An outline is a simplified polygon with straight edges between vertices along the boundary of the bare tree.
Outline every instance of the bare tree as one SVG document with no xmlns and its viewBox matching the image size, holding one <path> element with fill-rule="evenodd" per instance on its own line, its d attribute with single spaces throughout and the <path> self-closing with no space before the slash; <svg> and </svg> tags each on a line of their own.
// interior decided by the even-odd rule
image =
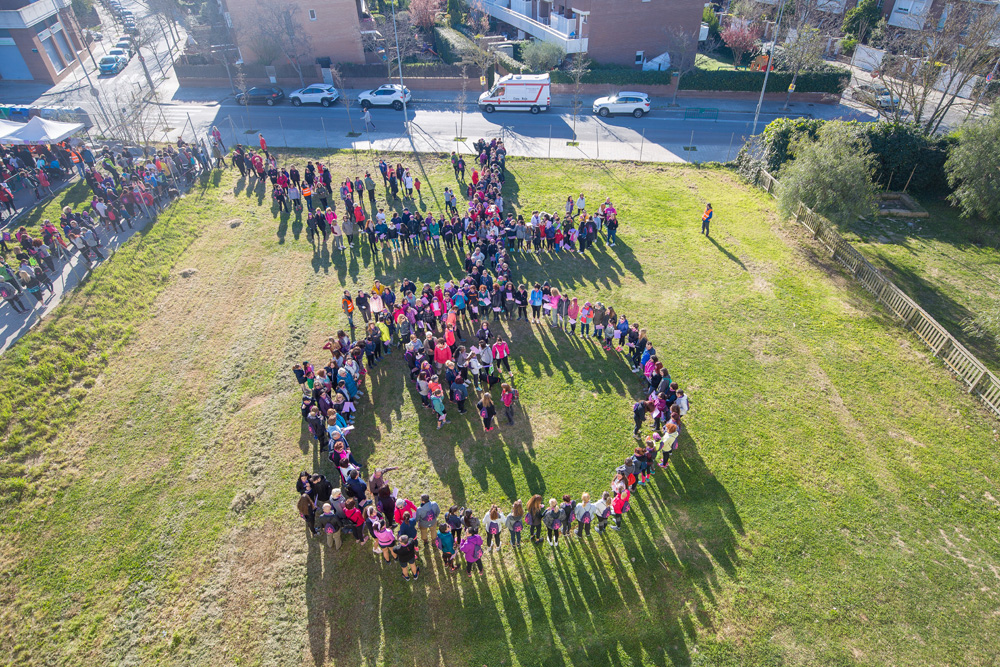
<svg viewBox="0 0 1000 667">
<path fill-rule="evenodd" d="M 784 107 L 787 108 L 798 77 L 802 71 L 813 67 L 822 62 L 823 51 L 826 39 L 817 27 L 803 23 L 799 25 L 792 39 L 784 45 L 781 57 L 781 67 L 785 70 L 792 72 L 792 79 L 787 93 Z"/>
<path fill-rule="evenodd" d="M 303 68 L 312 56 L 310 40 L 302 25 L 300 18 L 302 11 L 296 3 L 276 3 L 265 0 L 257 0 L 253 10 L 241 23 L 240 30 L 249 35 L 259 62 L 264 65 L 270 65 L 282 58 L 292 65 L 300 79 L 301 86 L 305 86 Z"/>
<path fill-rule="evenodd" d="M 590 70 L 590 60 L 584 55 L 580 53 L 575 53 L 570 59 L 568 72 L 572 79 L 574 88 L 572 105 L 573 113 L 573 131 L 574 141 L 578 140 L 577 139 L 576 129 L 578 117 L 582 108 L 582 80 Z"/>
<path fill-rule="evenodd" d="M 146 3 L 151 13 L 158 21 L 162 21 L 162 25 L 169 31 L 175 47 L 176 47 L 180 40 L 180 34 L 176 27 L 177 13 L 180 11 L 176 0 L 146 0 Z"/>
<path fill-rule="evenodd" d="M 497 63 L 497 57 L 495 53 L 490 47 L 490 42 L 489 38 L 490 28 L 489 14 L 485 10 L 482 0 L 474 0 L 469 4 L 470 10 L 466 18 L 466 26 L 472 33 L 472 45 L 464 51 L 463 56 L 472 62 L 479 70 L 481 77 L 487 77 L 489 70 Z M 488 80 L 487 85 L 491 84 Z"/>
<path fill-rule="evenodd" d="M 443 0 L 410 0 L 408 10 L 412 18 L 413 24 L 425 31 L 430 31 L 434 26 L 442 10 L 444 4 Z"/>
<path fill-rule="evenodd" d="M 666 29 L 667 36 L 666 41 L 666 51 L 670 59 L 670 66 L 674 71 L 676 79 L 676 86 L 670 106 L 676 106 L 676 101 L 682 78 L 685 74 L 695 69 L 697 60 L 699 34 L 680 27 Z"/>
<path fill-rule="evenodd" d="M 902 31 L 887 35 L 884 44 L 886 52 L 877 74 L 893 99 L 901 102 L 888 112 L 899 121 L 905 111 L 928 132 L 936 132 L 965 89 L 978 77 L 988 76 L 996 63 L 996 53 L 987 36 L 997 35 L 1000 30 L 1000 14 L 994 6 L 971 3 L 955 3 L 946 5 L 941 16 L 928 16 L 925 21 L 936 24 L 936 30 Z"/>
<path fill-rule="evenodd" d="M 150 89 L 151 94 L 155 89 L 155 85 L 151 76 L 143 51 L 151 53 L 156 60 L 156 44 L 158 40 L 158 36 L 152 25 L 152 20 L 144 20 L 136 23 L 137 34 L 133 35 L 132 41 L 136 50 L 136 54 Z"/>
<path fill-rule="evenodd" d="M 374 29 L 362 30 L 362 42 L 366 51 L 379 53 L 386 64 L 388 78 L 392 79 L 394 75 L 398 75 L 402 62 L 421 51 L 421 42 L 417 34 L 416 29 L 408 12 L 396 12 L 394 25 L 392 14 L 373 17 Z"/>
<path fill-rule="evenodd" d="M 334 84 L 342 94 L 342 98 L 349 122 L 350 131 L 352 136 L 357 136 L 360 134 L 355 132 L 353 125 L 353 120 L 351 114 L 351 96 L 347 94 L 345 81 L 341 70 L 336 64 L 332 64 L 330 68 L 331 76 Z"/>
</svg>

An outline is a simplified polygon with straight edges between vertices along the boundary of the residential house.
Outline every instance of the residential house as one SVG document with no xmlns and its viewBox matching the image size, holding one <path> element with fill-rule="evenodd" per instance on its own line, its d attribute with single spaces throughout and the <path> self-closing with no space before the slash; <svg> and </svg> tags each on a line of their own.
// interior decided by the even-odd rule
<svg viewBox="0 0 1000 667">
<path fill-rule="evenodd" d="M 311 52 L 315 55 L 315 60 L 303 64 L 314 64 L 318 62 L 326 66 L 332 63 L 365 63 L 365 58 L 361 35 L 361 21 L 368 16 L 364 0 L 297 0 L 297 2 L 281 3 L 287 7 L 294 7 L 294 13 L 289 14 L 290 28 L 297 34 L 305 35 L 309 42 Z M 222 14 L 230 28 L 242 60 L 248 63 L 253 63 L 259 60 L 248 27 L 260 17 L 260 0 L 218 0 Z M 265 0 L 269 6 L 272 0 Z"/>
<path fill-rule="evenodd" d="M 491 16 L 536 39 L 559 44 L 567 54 L 584 53 L 598 63 L 640 66 L 663 55 L 667 49 L 672 32 L 680 32 L 692 35 L 691 50 L 695 50 L 700 34 L 704 0 L 484 0 L 483 7 Z"/>
<path fill-rule="evenodd" d="M 44 82 L 52 85 L 66 77 L 79 63 L 79 54 L 84 48 L 78 23 L 68 0 L 0 0 L 0 79 Z"/>
</svg>

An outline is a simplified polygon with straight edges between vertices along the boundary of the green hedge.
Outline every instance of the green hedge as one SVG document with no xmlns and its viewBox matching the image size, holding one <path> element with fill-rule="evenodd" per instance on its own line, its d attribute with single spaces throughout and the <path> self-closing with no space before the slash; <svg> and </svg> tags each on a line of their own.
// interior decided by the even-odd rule
<svg viewBox="0 0 1000 667">
<path fill-rule="evenodd" d="M 763 84 L 764 72 L 728 70 L 711 71 L 698 69 L 686 74 L 681 78 L 680 87 L 684 90 L 696 90 L 758 92 Z M 629 68 L 599 68 L 592 70 L 582 79 L 582 83 L 607 84 L 624 86 L 645 85 L 669 85 L 672 80 L 672 71 L 642 71 Z M 805 72 L 800 74 L 796 83 L 796 92 L 816 92 L 841 94 L 850 82 L 850 72 L 844 69 L 833 72 Z M 785 92 L 792 79 L 791 73 L 772 72 L 768 80 L 767 92 Z M 572 83 L 572 78 L 564 71 L 551 72 L 552 83 Z"/>
<path fill-rule="evenodd" d="M 891 190 L 902 190 L 909 183 L 908 192 L 919 194 L 940 194 L 948 190 L 944 167 L 948 151 L 955 139 L 928 134 L 916 125 L 909 123 L 871 122 L 850 121 L 845 123 L 868 140 L 876 161 L 874 177 L 877 183 Z M 767 171 L 775 175 L 790 158 L 789 147 L 795 139 L 805 136 L 814 138 L 825 122 L 845 122 L 810 119 L 797 119 L 781 118 L 769 123 L 762 134 L 760 160 Z"/>
<path fill-rule="evenodd" d="M 672 78 L 670 71 L 651 71 L 645 72 L 627 68 L 602 68 L 600 69 L 592 69 L 582 79 L 582 83 L 597 84 L 607 84 L 624 86 L 641 85 L 670 85 Z M 572 77 L 564 71 L 553 71 L 550 75 L 552 83 L 568 84 L 573 83 Z"/>
<path fill-rule="evenodd" d="M 434 37 L 433 47 L 435 51 L 446 64 L 454 64 L 460 59 L 460 55 L 452 42 L 444 37 L 442 33 L 442 28 L 436 26 L 433 31 L 433 39 Z"/>
<path fill-rule="evenodd" d="M 702 70 L 698 69 L 683 75 L 680 84 L 681 89 L 688 90 L 755 92 L 760 91 L 766 74 L 762 72 L 739 70 Z M 850 71 L 839 69 L 831 72 L 802 72 L 797 79 L 795 92 L 810 92 L 840 94 L 848 87 L 851 77 Z M 767 92 L 786 92 L 792 80 L 792 73 L 772 71 L 768 79 Z"/>
</svg>

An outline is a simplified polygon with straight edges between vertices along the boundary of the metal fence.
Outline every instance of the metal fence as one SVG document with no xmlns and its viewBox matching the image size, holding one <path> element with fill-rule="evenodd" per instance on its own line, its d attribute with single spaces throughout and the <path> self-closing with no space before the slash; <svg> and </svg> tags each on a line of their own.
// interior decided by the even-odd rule
<svg viewBox="0 0 1000 667">
<path fill-rule="evenodd" d="M 915 333 L 927 346 L 962 382 L 969 393 L 978 396 L 994 415 L 1000 417 L 1000 380 L 928 313 L 866 260 L 852 245 L 842 238 L 829 221 L 814 212 L 800 202 L 795 217 L 818 240 L 831 251 L 833 259 L 844 267 L 909 329 Z M 776 198 L 778 180 L 761 168 L 753 178 L 753 183 Z"/>
</svg>

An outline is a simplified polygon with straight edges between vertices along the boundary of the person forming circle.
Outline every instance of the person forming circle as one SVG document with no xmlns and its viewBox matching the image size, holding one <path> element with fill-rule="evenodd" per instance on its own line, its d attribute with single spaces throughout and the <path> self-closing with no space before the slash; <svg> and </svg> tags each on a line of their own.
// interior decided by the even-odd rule
<svg viewBox="0 0 1000 667">
<path fill-rule="evenodd" d="M 712 205 L 708 203 L 702 217 L 702 233 L 709 237 L 709 229 L 710 223 L 713 213 Z"/>
</svg>

